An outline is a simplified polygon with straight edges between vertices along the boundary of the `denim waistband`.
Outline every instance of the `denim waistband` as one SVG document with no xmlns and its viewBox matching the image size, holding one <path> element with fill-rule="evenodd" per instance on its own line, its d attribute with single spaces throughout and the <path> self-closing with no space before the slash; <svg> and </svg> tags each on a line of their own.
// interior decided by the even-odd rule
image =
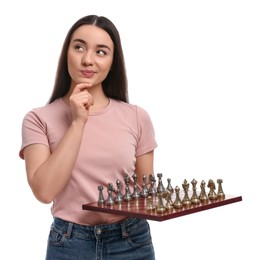
<svg viewBox="0 0 263 260">
<path fill-rule="evenodd" d="M 138 228 L 142 225 L 144 225 L 146 221 L 145 219 L 131 218 L 130 217 L 122 221 L 117 223 L 97 225 L 95 226 L 90 226 L 82 225 L 71 222 L 66 221 L 62 219 L 55 217 L 52 226 L 53 228 L 58 229 L 63 232 L 64 236 L 69 237 L 73 236 L 84 239 L 97 237 L 105 237 L 105 238 L 109 237 L 118 236 L 127 237 L 127 234 L 131 229 Z"/>
</svg>

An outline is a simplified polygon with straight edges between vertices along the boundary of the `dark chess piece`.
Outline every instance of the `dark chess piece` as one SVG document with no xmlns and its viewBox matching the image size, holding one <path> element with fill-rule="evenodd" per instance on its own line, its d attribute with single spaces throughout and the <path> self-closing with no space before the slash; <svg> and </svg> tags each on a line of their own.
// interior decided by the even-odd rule
<svg viewBox="0 0 263 260">
<path fill-rule="evenodd" d="M 216 188 L 215 185 L 214 181 L 211 179 L 209 179 L 207 186 L 208 188 L 209 186 L 208 198 L 211 200 L 215 200 L 217 199 L 217 195 L 215 191 Z"/>
<path fill-rule="evenodd" d="M 112 183 L 108 183 L 108 189 L 109 189 L 116 194 L 117 194 L 117 193 Z"/>
<path fill-rule="evenodd" d="M 146 181 L 146 177 L 147 176 L 143 175 L 143 180 L 142 189 L 140 195 L 141 197 L 146 198 L 148 196 L 149 190 L 148 190 Z"/>
<path fill-rule="evenodd" d="M 219 179 L 217 180 L 218 186 L 217 198 L 221 200 L 225 199 L 225 195 L 223 191 L 222 185 L 223 181 L 222 179 Z"/>
<path fill-rule="evenodd" d="M 156 182 L 156 180 L 153 175 L 149 175 L 150 186 L 148 192 L 148 194 L 154 198 L 156 197 L 157 193 L 155 186 Z"/>
<path fill-rule="evenodd" d="M 114 204 L 114 200 L 112 192 L 114 191 L 114 189 L 112 183 L 109 183 L 108 186 L 107 193 L 108 191 L 108 196 L 106 204 L 109 206 L 113 205 Z"/>
<path fill-rule="evenodd" d="M 132 196 L 130 190 L 129 191 L 129 186 L 125 186 L 125 193 L 124 198 L 123 196 L 124 201 L 128 202 L 128 201 L 132 200 Z"/>
<path fill-rule="evenodd" d="M 161 193 L 165 191 L 165 190 L 162 180 L 163 174 L 161 173 L 159 173 L 157 174 L 158 180 L 157 193 Z"/>
<path fill-rule="evenodd" d="M 101 205 L 105 203 L 105 200 L 103 194 L 103 186 L 98 186 L 99 193 L 99 197 L 97 202 L 100 206 Z"/>
<path fill-rule="evenodd" d="M 117 189 L 116 193 L 115 202 L 120 203 L 123 201 L 123 196 L 121 190 L 121 183 L 119 179 L 117 179 L 116 183 Z"/>
<path fill-rule="evenodd" d="M 156 181 L 155 176 L 153 174 L 149 174 L 149 183 L 152 179 L 155 183 Z"/>
<path fill-rule="evenodd" d="M 194 178 L 192 181 L 192 183 L 191 181 L 193 191 L 191 199 L 191 203 L 195 205 L 196 205 L 200 204 L 200 200 L 198 196 L 197 195 L 196 188 L 197 182 Z"/>
<path fill-rule="evenodd" d="M 132 198 L 137 199 L 140 197 L 140 192 L 139 187 L 137 182 L 138 178 L 136 173 L 134 173 L 132 177 L 133 177 L 134 183 L 134 189 L 132 194 Z"/>
<path fill-rule="evenodd" d="M 184 192 L 184 196 L 182 202 L 185 207 L 189 207 L 191 205 L 191 201 L 188 194 L 189 188 L 189 184 L 186 179 L 185 179 L 182 185 Z"/>
<path fill-rule="evenodd" d="M 209 199 L 206 193 L 205 186 L 206 184 L 204 180 L 203 179 L 200 185 L 201 190 L 199 196 L 199 200 L 200 198 L 201 203 L 206 203 L 210 200 Z"/>
<path fill-rule="evenodd" d="M 126 201 L 130 201 L 132 199 L 131 194 L 130 188 L 129 186 L 130 182 L 130 178 L 128 174 L 126 173 L 124 177 L 125 187 L 125 194 L 123 199 Z"/>
</svg>

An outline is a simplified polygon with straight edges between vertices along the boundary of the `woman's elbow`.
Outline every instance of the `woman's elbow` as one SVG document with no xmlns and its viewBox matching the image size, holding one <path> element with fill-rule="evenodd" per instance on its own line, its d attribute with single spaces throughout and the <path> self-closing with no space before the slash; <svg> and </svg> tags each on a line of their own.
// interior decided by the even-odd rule
<svg viewBox="0 0 263 260">
<path fill-rule="evenodd" d="M 54 197 L 49 193 L 51 192 L 37 190 L 31 187 L 33 193 L 37 200 L 44 204 L 50 204 L 53 200 Z"/>
</svg>

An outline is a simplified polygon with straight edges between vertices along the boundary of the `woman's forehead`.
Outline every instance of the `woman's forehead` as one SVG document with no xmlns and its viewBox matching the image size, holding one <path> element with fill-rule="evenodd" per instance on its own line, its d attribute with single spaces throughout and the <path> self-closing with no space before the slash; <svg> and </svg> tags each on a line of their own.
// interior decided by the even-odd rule
<svg viewBox="0 0 263 260">
<path fill-rule="evenodd" d="M 100 45 L 101 44 L 106 44 L 110 46 L 113 46 L 113 43 L 108 33 L 104 30 L 94 25 L 82 25 L 76 29 L 72 36 L 72 40 L 80 39 L 83 40 L 88 43 L 95 43 Z"/>
</svg>

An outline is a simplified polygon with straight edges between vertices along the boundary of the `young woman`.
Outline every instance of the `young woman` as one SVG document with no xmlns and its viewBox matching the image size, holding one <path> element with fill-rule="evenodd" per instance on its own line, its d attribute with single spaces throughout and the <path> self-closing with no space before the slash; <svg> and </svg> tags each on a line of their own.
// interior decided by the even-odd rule
<svg viewBox="0 0 263 260">
<path fill-rule="evenodd" d="M 122 216 L 82 210 L 82 205 L 89 202 L 98 201 L 98 185 L 107 186 L 108 183 L 115 183 L 116 179 L 123 180 L 125 173 L 131 176 L 136 173 L 140 183 L 143 175 L 153 174 L 154 150 L 157 146 L 155 139 L 153 125 L 147 112 L 140 107 L 128 103 L 128 98 L 126 72 L 120 37 L 116 28 L 110 20 L 101 16 L 91 15 L 82 18 L 73 25 L 66 36 L 59 61 L 55 83 L 52 95 L 47 105 L 31 110 L 24 118 L 22 126 L 22 144 L 20 152 L 20 157 L 25 160 L 28 182 L 36 198 L 43 203 L 52 203 L 51 212 L 54 218 L 48 240 L 46 260 L 101 259 L 124 260 L 155 260 L 149 225 L 146 220 L 134 218 L 126 218 Z"/>
</svg>

